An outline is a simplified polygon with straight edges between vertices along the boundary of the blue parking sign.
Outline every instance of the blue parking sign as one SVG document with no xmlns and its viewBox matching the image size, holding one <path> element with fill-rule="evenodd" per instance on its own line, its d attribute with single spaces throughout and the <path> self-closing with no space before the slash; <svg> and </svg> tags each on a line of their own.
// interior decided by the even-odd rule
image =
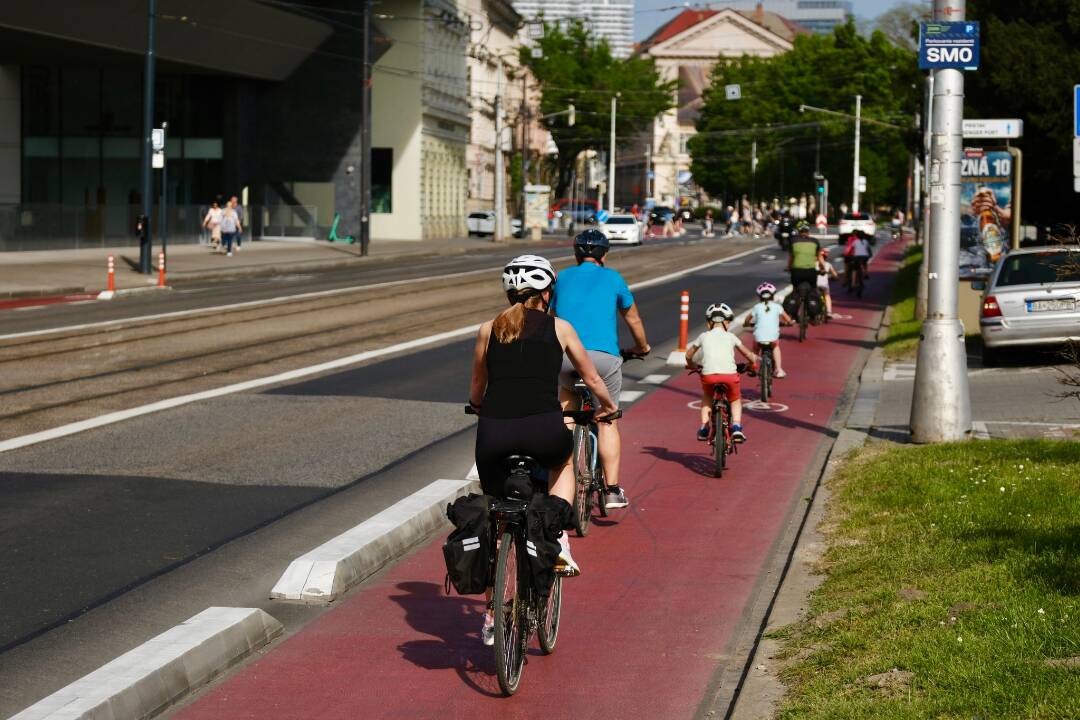
<svg viewBox="0 0 1080 720">
<path fill-rule="evenodd" d="M 1080 137 L 1080 84 L 1074 85 L 1074 137 Z"/>
<path fill-rule="evenodd" d="M 609 217 L 608 211 L 601 209 L 596 213 L 596 218 L 599 223 L 605 223 Z"/>
<path fill-rule="evenodd" d="M 975 70 L 979 67 L 979 23 L 975 21 L 957 21 L 953 22 L 929 22 L 920 24 L 919 61 L 919 69 L 952 69 Z"/>
</svg>

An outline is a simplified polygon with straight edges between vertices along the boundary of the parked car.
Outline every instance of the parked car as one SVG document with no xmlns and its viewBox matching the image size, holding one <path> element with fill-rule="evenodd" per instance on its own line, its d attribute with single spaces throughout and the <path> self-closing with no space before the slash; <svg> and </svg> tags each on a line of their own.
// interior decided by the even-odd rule
<svg viewBox="0 0 1080 720">
<path fill-rule="evenodd" d="M 485 211 L 479 211 L 470 213 L 467 217 L 466 222 L 469 236 L 494 235 L 495 229 L 495 214 L 494 210 L 489 210 Z M 509 218 L 509 229 L 514 237 L 521 237 L 522 233 L 522 227 L 520 218 Z"/>
<path fill-rule="evenodd" d="M 576 224 L 586 224 L 596 222 L 595 216 L 599 209 L 599 202 L 594 199 L 572 198 L 560 198 L 551 207 L 552 215 L 557 218 L 567 216 Z"/>
<path fill-rule="evenodd" d="M 599 229 L 609 240 L 610 244 L 619 244 L 640 245 L 642 241 L 642 233 L 640 225 L 634 216 L 630 214 L 617 214 L 609 216 L 607 220 L 599 225 Z"/>
<path fill-rule="evenodd" d="M 840 244 L 845 244 L 849 236 L 856 230 L 861 230 L 866 233 L 873 239 L 876 232 L 876 225 L 870 213 L 862 211 L 858 212 L 847 212 L 841 217 L 838 228 L 839 240 Z"/>
<path fill-rule="evenodd" d="M 1051 345 L 1080 340 L 1080 248 L 1035 248 L 1012 250 L 1000 258 L 984 290 L 980 320 L 980 329 L 984 347 L 984 364 L 993 365 L 1001 348 L 1010 346 Z"/>
</svg>

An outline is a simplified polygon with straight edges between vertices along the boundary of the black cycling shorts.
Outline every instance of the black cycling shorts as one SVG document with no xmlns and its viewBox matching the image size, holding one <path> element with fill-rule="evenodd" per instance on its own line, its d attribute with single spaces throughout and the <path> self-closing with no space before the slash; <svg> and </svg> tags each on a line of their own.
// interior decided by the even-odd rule
<svg viewBox="0 0 1080 720">
<path fill-rule="evenodd" d="M 800 269 L 792 268 L 790 271 L 791 282 L 797 292 L 800 284 L 804 282 L 809 284 L 812 288 L 816 287 L 817 279 L 817 273 L 816 269 Z"/>
<path fill-rule="evenodd" d="M 486 495 L 504 496 L 504 485 L 507 477 L 505 459 L 511 455 L 524 455 L 534 458 L 544 469 L 560 465 L 567 461 L 573 451 L 573 435 L 566 425 L 560 410 L 517 418 L 493 418 L 481 416 L 478 423 L 475 456 L 482 489 Z"/>
</svg>

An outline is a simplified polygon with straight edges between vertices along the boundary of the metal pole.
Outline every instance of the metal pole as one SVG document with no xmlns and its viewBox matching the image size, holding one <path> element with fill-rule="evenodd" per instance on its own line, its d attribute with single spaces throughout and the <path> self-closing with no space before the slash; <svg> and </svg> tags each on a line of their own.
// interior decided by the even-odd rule
<svg viewBox="0 0 1080 720">
<path fill-rule="evenodd" d="M 523 72 L 522 79 L 522 101 L 521 105 L 522 139 L 520 164 L 521 178 L 521 219 L 522 237 L 526 238 L 526 211 L 528 194 L 526 190 L 528 184 L 528 131 L 529 117 L 527 103 L 527 74 Z"/>
<path fill-rule="evenodd" d="M 853 191 L 852 212 L 859 212 L 859 189 L 860 167 L 861 103 L 861 95 L 856 95 L 855 135 L 854 150 L 853 177 Z"/>
<path fill-rule="evenodd" d="M 151 135 L 153 126 L 154 90 L 155 82 L 156 0 L 147 0 L 148 14 L 147 49 L 145 60 L 143 107 L 143 134 L 142 200 L 144 221 L 143 235 L 140 244 L 139 272 L 146 274 L 151 273 L 152 237 L 150 216 L 152 212 L 152 192 L 153 188 Z"/>
<path fill-rule="evenodd" d="M 651 143 L 646 144 L 645 153 L 645 190 L 644 199 L 646 202 L 652 197 L 650 174 L 652 170 L 651 165 L 651 156 L 652 146 Z"/>
<path fill-rule="evenodd" d="M 756 168 L 758 163 L 757 156 L 757 144 L 756 140 L 752 140 L 752 157 L 751 161 L 752 169 L 752 182 L 750 202 L 753 208 L 756 198 Z"/>
<path fill-rule="evenodd" d="M 163 160 L 161 180 L 162 184 L 161 188 L 160 213 L 160 229 L 161 251 L 163 256 L 167 256 L 167 155 L 164 148 L 162 149 Z M 163 136 L 167 137 L 167 122 L 162 123 Z"/>
<path fill-rule="evenodd" d="M 503 66 L 501 56 L 498 61 L 496 83 L 496 93 L 494 101 L 495 145 L 495 178 L 494 199 L 495 225 L 493 237 L 493 242 L 502 242 L 505 237 L 505 171 L 502 146 L 502 82 Z"/>
<path fill-rule="evenodd" d="M 924 107 L 923 170 L 924 174 L 923 193 L 921 205 L 922 225 L 919 236 L 923 247 L 923 254 L 917 282 L 916 301 L 916 319 L 925 320 L 927 316 L 928 275 L 932 228 L 930 217 L 929 191 L 930 185 L 930 173 L 932 162 L 931 144 L 933 112 L 933 97 L 934 75 L 929 72 L 925 84 Z"/>
<path fill-rule="evenodd" d="M 360 255 L 365 256 L 369 253 L 370 235 L 371 194 L 372 174 L 371 170 L 372 154 L 371 132 L 372 114 L 372 103 L 371 92 L 372 86 L 371 49 L 372 39 L 371 16 L 374 4 L 368 0 L 364 4 L 362 23 L 361 101 L 361 116 L 360 139 L 361 143 L 360 192 L 360 210 L 359 247 Z"/>
<path fill-rule="evenodd" d="M 615 191 L 615 149 L 616 127 L 617 98 L 618 93 L 611 98 L 610 138 L 609 161 L 607 191 L 607 209 L 609 214 L 613 214 L 615 205 L 614 201 Z"/>
<path fill-rule="evenodd" d="M 930 248 L 930 263 L 928 277 L 928 315 L 923 325 L 918 353 L 911 416 L 912 440 L 917 443 L 938 442 L 964 439 L 971 431 L 971 412 L 963 325 L 958 318 L 960 203 L 964 78 L 961 70 L 943 69 L 934 71 L 933 154 L 929 178 L 933 241 Z M 934 0 L 934 16 L 936 20 L 964 20 L 965 0 Z M 945 17 L 946 3 L 949 7 L 949 17 Z"/>
</svg>

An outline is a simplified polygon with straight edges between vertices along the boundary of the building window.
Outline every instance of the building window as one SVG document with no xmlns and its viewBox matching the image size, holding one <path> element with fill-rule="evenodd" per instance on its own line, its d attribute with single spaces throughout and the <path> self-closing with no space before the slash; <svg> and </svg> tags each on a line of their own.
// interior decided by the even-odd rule
<svg viewBox="0 0 1080 720">
<path fill-rule="evenodd" d="M 372 148 L 371 164 L 371 200 L 373 213 L 392 213 L 392 186 L 393 148 Z"/>
<path fill-rule="evenodd" d="M 689 154 L 688 145 L 688 141 L 691 136 L 684 134 L 680 135 L 679 144 L 679 154 Z"/>
</svg>

